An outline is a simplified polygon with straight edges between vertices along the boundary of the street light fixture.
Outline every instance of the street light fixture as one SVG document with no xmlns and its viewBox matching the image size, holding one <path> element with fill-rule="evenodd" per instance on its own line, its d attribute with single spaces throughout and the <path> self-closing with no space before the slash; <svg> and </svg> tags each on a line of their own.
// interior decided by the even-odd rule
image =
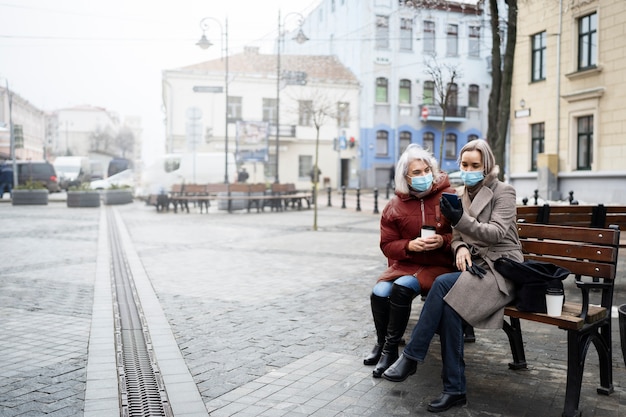
<svg viewBox="0 0 626 417">
<path fill-rule="evenodd" d="M 302 26 L 304 22 L 304 17 L 301 13 L 294 12 L 288 13 L 284 18 L 284 22 L 281 18 L 281 14 L 279 9 L 278 18 L 278 29 L 277 52 L 277 79 L 276 102 L 276 117 L 275 148 L 275 183 L 279 183 L 279 169 L 280 119 L 280 91 L 281 69 L 281 47 L 284 40 L 284 23 L 289 16 L 294 15 L 299 16 L 298 31 L 296 35 L 293 39 L 299 44 L 303 44 L 310 39 L 303 33 Z"/>
<path fill-rule="evenodd" d="M 229 112 L 228 91 L 229 67 L 228 42 L 228 21 L 225 17 L 225 23 L 223 27 L 220 21 L 212 17 L 205 17 L 200 22 L 200 27 L 202 30 L 202 36 L 196 45 L 205 50 L 212 46 L 213 44 L 206 36 L 206 32 L 210 25 L 210 21 L 215 22 L 220 28 L 222 46 L 224 51 L 225 67 L 225 78 L 224 82 L 225 102 L 225 164 L 224 183 L 229 184 L 228 169 L 229 134 L 228 131 L 229 120 L 228 116 Z"/>
</svg>

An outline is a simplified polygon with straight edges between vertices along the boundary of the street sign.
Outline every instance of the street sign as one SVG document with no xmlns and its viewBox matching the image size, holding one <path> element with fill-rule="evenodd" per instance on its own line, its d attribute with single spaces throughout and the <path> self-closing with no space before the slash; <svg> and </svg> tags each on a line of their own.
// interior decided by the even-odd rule
<svg viewBox="0 0 626 417">
<path fill-rule="evenodd" d="M 421 116 L 422 120 L 425 121 L 428 119 L 429 113 L 428 107 L 424 106 L 422 107 Z"/>
<path fill-rule="evenodd" d="M 194 86 L 192 91 L 199 93 L 222 93 L 223 91 L 223 86 Z"/>
</svg>

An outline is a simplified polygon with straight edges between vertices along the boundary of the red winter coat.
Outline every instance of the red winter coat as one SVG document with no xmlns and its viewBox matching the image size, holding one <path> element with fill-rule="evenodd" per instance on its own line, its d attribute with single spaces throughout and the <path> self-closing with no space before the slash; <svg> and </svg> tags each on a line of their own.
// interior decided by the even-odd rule
<svg viewBox="0 0 626 417">
<path fill-rule="evenodd" d="M 442 274 L 455 271 L 451 249 L 452 231 L 450 223 L 440 212 L 439 202 L 442 192 L 454 193 L 446 174 L 442 173 L 437 183 L 433 183 L 431 191 L 428 195 L 420 198 L 410 195 L 397 193 L 387 204 L 382 212 L 380 224 L 380 248 L 388 260 L 389 268 L 379 277 L 378 281 L 392 281 L 403 275 L 413 275 L 417 277 L 423 294 L 427 293 L 436 277 Z M 442 235 L 444 240 L 444 245 L 437 250 L 425 252 L 410 252 L 406 250 L 408 242 L 419 236 L 422 225 L 436 226 L 436 233 Z"/>
</svg>

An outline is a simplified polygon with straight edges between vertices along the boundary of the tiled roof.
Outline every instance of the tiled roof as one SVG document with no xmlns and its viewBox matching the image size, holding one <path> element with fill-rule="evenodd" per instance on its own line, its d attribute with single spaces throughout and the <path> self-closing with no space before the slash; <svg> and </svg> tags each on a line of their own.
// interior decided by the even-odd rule
<svg viewBox="0 0 626 417">
<path fill-rule="evenodd" d="M 358 83 L 357 79 L 353 73 L 338 60 L 336 56 L 308 55 L 289 55 L 281 54 L 281 72 L 288 71 L 297 71 L 306 72 L 309 80 L 325 81 L 335 83 Z M 256 48 L 248 48 L 242 53 L 229 56 L 229 73 L 272 78 L 276 79 L 277 59 L 276 54 L 260 54 Z M 225 59 L 216 59 L 180 68 L 179 71 L 206 72 L 225 72 Z"/>
</svg>

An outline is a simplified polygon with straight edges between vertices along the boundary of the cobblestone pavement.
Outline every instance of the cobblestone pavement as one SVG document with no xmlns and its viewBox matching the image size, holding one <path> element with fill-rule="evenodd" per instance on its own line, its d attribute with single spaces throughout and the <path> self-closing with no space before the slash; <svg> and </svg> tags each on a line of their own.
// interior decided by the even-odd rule
<svg viewBox="0 0 626 417">
<path fill-rule="evenodd" d="M 206 409 L 206 416 L 427 416 L 426 404 L 441 391 L 439 345 L 435 339 L 426 363 L 409 380 L 398 384 L 371 378 L 372 367 L 362 366 L 362 358 L 375 342 L 368 295 L 375 280 L 386 264 L 378 248 L 378 215 L 372 212 L 372 199 L 364 196 L 360 213 L 352 201 L 342 210 L 340 197 L 333 195 L 333 207 L 318 206 L 318 231 L 312 231 L 314 210 L 229 214 L 221 212 L 160 213 L 142 203 L 98 209 L 69 209 L 61 202 L 52 202 L 47 206 L 17 206 L 0 203 L 0 247 L 3 258 L 0 287 L 0 416 L 81 416 L 86 406 L 85 397 L 92 313 L 102 210 L 114 210 L 122 220 L 136 252 Z M 528 371 L 509 371 L 510 352 L 504 331 L 477 331 L 477 342 L 466 346 L 468 406 L 447 411 L 445 416 L 560 416 L 565 391 L 566 349 L 565 332 L 546 326 L 524 323 Z M 617 316 L 613 320 L 614 377 L 615 393 L 608 397 L 596 395 L 597 356 L 591 349 L 585 370 L 581 407 L 584 416 L 626 416 L 626 374 L 619 344 Z M 615 304 L 626 303 L 626 252 L 622 252 Z M 422 302 L 416 299 L 408 331 L 418 318 Z"/>
</svg>

